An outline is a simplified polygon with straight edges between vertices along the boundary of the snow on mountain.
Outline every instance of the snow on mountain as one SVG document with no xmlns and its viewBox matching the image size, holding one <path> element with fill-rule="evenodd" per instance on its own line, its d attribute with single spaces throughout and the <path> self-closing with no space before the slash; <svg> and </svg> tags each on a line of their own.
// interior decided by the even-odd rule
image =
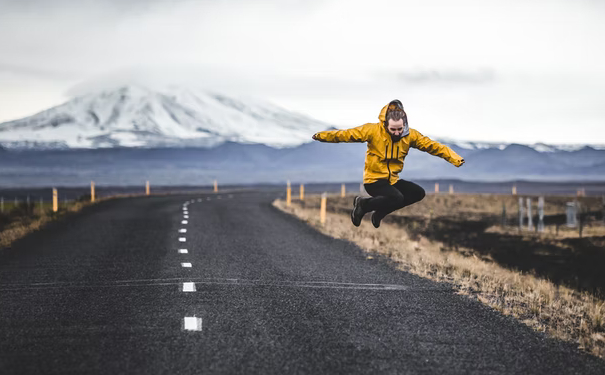
<svg viewBox="0 0 605 375">
<path fill-rule="evenodd" d="M 440 142 L 451 146 L 455 146 L 461 148 L 461 149 L 474 150 L 497 148 L 501 150 L 505 148 L 509 144 L 503 143 L 484 142 L 466 141 L 455 140 L 448 138 L 436 137 L 432 138 Z"/>
<path fill-rule="evenodd" d="M 139 86 L 126 86 L 113 90 L 106 90 L 77 97 L 71 101 L 23 119 L 0 124 L 0 145 L 9 148 L 98 148 L 117 147 L 212 146 L 228 141 L 243 143 L 261 143 L 275 147 L 295 146 L 309 140 L 311 134 L 329 128 L 328 124 L 310 118 L 252 98 L 235 98 L 219 94 L 172 87 L 160 90 L 152 90 Z"/>
<path fill-rule="evenodd" d="M 436 137 L 434 139 L 445 144 L 467 150 L 472 150 L 495 149 L 503 150 L 512 144 L 508 143 L 496 142 L 461 141 L 448 138 Z M 570 144 L 549 145 L 542 143 L 537 143 L 533 144 L 523 145 L 541 153 L 566 152 L 575 152 L 587 147 L 586 145 Z M 593 145 L 587 146 L 593 149 L 600 150 L 605 150 L 605 144 L 599 144 L 597 145 Z"/>
</svg>

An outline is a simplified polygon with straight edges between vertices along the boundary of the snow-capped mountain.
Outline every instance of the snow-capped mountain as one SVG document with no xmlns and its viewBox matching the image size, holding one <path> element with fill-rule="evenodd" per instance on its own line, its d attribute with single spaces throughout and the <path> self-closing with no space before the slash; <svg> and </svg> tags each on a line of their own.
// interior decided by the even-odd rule
<svg viewBox="0 0 605 375">
<path fill-rule="evenodd" d="M 126 86 L 111 90 L 107 90 L 80 96 L 61 105 L 26 118 L 0 124 L 0 146 L 7 148 L 32 148 L 36 149 L 136 147 L 195 146 L 209 147 L 228 141 L 243 143 L 260 143 L 275 147 L 295 146 L 309 140 L 309 134 L 329 128 L 328 124 L 310 118 L 255 99 L 229 97 L 221 94 L 171 87 L 160 90 L 153 90 L 139 86 Z"/>
</svg>

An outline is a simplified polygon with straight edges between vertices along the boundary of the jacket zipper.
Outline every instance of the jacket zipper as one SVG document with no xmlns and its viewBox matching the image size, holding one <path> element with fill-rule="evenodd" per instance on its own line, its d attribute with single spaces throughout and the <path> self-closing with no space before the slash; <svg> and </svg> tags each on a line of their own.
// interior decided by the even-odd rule
<svg viewBox="0 0 605 375">
<path fill-rule="evenodd" d="M 389 175 L 388 180 L 390 180 L 391 173 L 390 168 L 390 164 L 389 166 L 390 160 L 391 159 L 387 159 L 388 149 L 388 145 L 387 143 L 385 150 L 385 158 L 387 161 L 387 167 Z M 391 158 L 392 156 L 392 151 L 394 150 L 391 150 Z"/>
</svg>

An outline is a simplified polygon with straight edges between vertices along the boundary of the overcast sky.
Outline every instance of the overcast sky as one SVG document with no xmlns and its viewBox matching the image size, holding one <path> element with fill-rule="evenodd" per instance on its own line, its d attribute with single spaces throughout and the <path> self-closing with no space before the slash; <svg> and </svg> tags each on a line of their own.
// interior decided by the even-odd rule
<svg viewBox="0 0 605 375">
<path fill-rule="evenodd" d="M 0 122 L 27 116 L 68 100 L 71 96 L 100 87 L 133 82 L 159 84 L 171 82 L 234 94 L 255 96 L 344 128 L 375 121 L 381 106 L 398 97 L 406 107 L 411 126 L 428 135 L 466 140 L 532 143 L 605 143 L 605 1 L 473 0 L 362 1 L 344 0 L 225 0 L 221 1 L 113 0 L 0 0 Z"/>
</svg>

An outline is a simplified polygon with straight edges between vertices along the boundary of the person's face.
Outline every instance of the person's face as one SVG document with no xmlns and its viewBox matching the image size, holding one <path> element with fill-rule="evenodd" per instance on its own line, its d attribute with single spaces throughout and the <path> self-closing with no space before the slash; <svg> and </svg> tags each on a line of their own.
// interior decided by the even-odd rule
<svg viewBox="0 0 605 375">
<path fill-rule="evenodd" d="M 395 121 L 391 119 L 389 119 L 387 129 L 389 133 L 393 135 L 398 136 L 402 135 L 403 131 L 404 124 L 404 120 L 402 119 Z"/>
</svg>

